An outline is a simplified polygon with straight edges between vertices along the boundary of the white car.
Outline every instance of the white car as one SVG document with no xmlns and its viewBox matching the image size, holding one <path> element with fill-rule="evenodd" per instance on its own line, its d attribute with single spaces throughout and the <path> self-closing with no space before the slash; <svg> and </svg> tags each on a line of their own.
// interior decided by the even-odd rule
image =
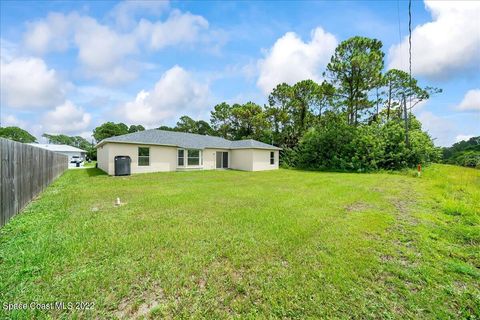
<svg viewBox="0 0 480 320">
<path fill-rule="evenodd" d="M 73 164 L 82 163 L 83 161 L 83 159 L 78 156 L 72 156 L 70 163 Z"/>
</svg>

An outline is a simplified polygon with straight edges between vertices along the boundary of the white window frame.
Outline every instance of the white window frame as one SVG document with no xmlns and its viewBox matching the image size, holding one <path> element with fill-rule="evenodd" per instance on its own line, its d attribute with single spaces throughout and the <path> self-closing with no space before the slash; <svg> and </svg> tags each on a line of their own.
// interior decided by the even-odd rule
<svg viewBox="0 0 480 320">
<path fill-rule="evenodd" d="M 203 165 L 203 150 L 199 149 L 186 149 L 180 148 L 182 149 L 177 149 L 177 167 L 184 168 L 195 168 L 202 167 Z M 199 164 L 197 165 L 189 165 L 188 163 L 189 155 L 189 151 L 198 151 L 199 153 L 198 160 L 199 158 Z M 179 151 L 182 150 L 183 150 L 183 165 L 179 165 Z M 190 157 L 193 158 L 198 158 L 196 157 Z"/>
<path fill-rule="evenodd" d="M 137 150 L 138 154 L 138 160 L 137 158 L 138 164 L 138 166 L 146 167 L 150 166 L 150 147 L 141 147 L 139 146 Z M 148 156 L 140 156 L 140 148 L 144 149 L 148 149 Z M 141 158 L 144 159 L 148 159 L 148 164 L 140 164 L 140 160 Z"/>
<path fill-rule="evenodd" d="M 276 152 L 272 151 L 270 153 L 270 165 L 275 165 L 275 153 Z"/>
<path fill-rule="evenodd" d="M 178 149 L 177 152 L 177 167 L 184 167 L 185 165 L 185 153 L 186 153 L 185 149 Z M 178 156 L 180 155 L 180 151 L 184 152 L 183 153 L 182 157 Z M 181 157 L 183 163 L 181 166 L 180 163 L 180 159 Z"/>
</svg>

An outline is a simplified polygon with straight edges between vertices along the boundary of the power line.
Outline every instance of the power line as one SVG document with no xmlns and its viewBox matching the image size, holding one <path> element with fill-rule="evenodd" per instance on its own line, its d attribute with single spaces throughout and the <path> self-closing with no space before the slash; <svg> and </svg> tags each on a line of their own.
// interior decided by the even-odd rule
<svg viewBox="0 0 480 320">
<path fill-rule="evenodd" d="M 397 0 L 397 14 L 398 26 L 399 42 L 400 46 L 402 42 L 401 24 L 400 13 L 400 8 L 399 1 L 401 0 Z M 403 66 L 403 61 L 401 51 L 400 49 L 400 65 Z"/>
<path fill-rule="evenodd" d="M 412 52 L 411 33 L 411 24 L 412 20 L 411 9 L 411 0 L 409 0 L 409 5 L 408 9 L 409 17 L 409 80 L 410 90 L 412 90 Z M 410 93 L 409 98 L 409 110 L 411 110 L 411 97 L 412 93 Z"/>
</svg>

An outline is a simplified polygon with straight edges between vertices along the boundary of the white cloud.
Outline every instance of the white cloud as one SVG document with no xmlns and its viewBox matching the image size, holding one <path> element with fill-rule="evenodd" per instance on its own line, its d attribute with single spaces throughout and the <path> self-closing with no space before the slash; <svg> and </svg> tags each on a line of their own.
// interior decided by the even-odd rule
<svg viewBox="0 0 480 320">
<path fill-rule="evenodd" d="M 1 38 L 0 39 L 0 61 L 7 62 L 13 60 L 14 57 L 17 56 L 18 49 L 17 45 L 5 39 Z"/>
<path fill-rule="evenodd" d="M 121 34 L 114 31 L 109 27 L 99 24 L 95 19 L 88 17 L 83 17 L 77 25 L 74 38 L 78 49 L 78 57 L 82 64 L 87 68 L 85 71 L 87 76 L 92 77 L 99 77 L 107 83 L 113 83 L 126 82 L 136 77 L 136 72 L 128 69 L 124 61 L 125 57 L 137 52 L 137 47 L 136 40 L 132 35 Z"/>
<path fill-rule="evenodd" d="M 44 54 L 54 51 L 64 51 L 73 47 L 78 48 L 78 58 L 82 66 L 82 70 L 87 77 L 97 77 L 110 84 L 129 81 L 135 77 L 135 73 L 127 68 L 124 58 L 129 55 L 137 52 L 136 39 L 131 35 L 119 33 L 107 26 L 99 23 L 95 19 L 88 16 L 81 16 L 74 12 L 69 14 L 51 13 L 44 19 L 27 23 L 27 31 L 24 35 L 24 44 L 26 48 L 37 54 Z"/>
<path fill-rule="evenodd" d="M 65 94 L 66 86 L 60 79 L 54 69 L 49 69 L 42 59 L 29 57 L 15 58 L 9 61 L 0 60 L 0 75 L 1 79 L 0 84 L 1 102 L 10 108 L 24 109 L 35 108 L 46 108 L 51 107 L 63 101 Z"/>
<path fill-rule="evenodd" d="M 328 62 L 338 43 L 334 35 L 324 31 L 322 28 L 318 27 L 311 32 L 311 40 L 307 43 L 300 39 L 297 34 L 290 31 L 276 41 L 272 48 L 268 50 L 264 59 L 259 60 L 258 65 L 260 74 L 256 85 L 261 88 L 265 94 L 270 93 L 273 88 L 277 85 L 284 82 L 292 84 L 302 80 L 311 79 L 315 81 L 320 81 L 322 71 Z"/>
<path fill-rule="evenodd" d="M 44 54 L 54 51 L 63 51 L 73 48 L 78 49 L 78 59 L 82 66 L 82 71 L 87 78 L 98 78 L 108 84 L 125 83 L 135 78 L 144 65 L 133 60 L 136 54 L 145 46 L 153 50 L 158 50 L 171 46 L 204 42 L 212 39 L 203 37 L 202 33 L 208 29 L 208 21 L 201 16 L 188 13 L 183 13 L 178 10 L 172 10 L 168 18 L 163 21 L 158 20 L 153 22 L 142 18 L 137 24 L 134 19 L 136 12 L 158 13 L 165 9 L 168 5 L 150 1 L 130 1 L 118 4 L 112 12 L 121 29 L 102 23 L 91 17 L 73 12 L 68 14 L 56 13 L 50 13 L 46 18 L 27 23 L 27 30 L 24 36 L 24 44 L 27 49 L 37 54 Z"/>
<path fill-rule="evenodd" d="M 66 15 L 59 13 L 50 13 L 45 19 L 27 23 L 27 31 L 24 36 L 24 43 L 27 49 L 37 54 L 44 54 L 54 51 L 64 51 L 73 47 L 78 48 L 78 58 L 83 68 L 84 75 L 88 77 L 97 77 L 110 84 L 126 82 L 135 78 L 136 74 L 129 65 L 125 63 L 124 58 L 137 52 L 137 44 L 134 35 L 117 32 L 108 26 L 100 24 L 95 19 L 88 16 L 81 16 L 75 12 Z"/>
<path fill-rule="evenodd" d="M 440 146 L 447 146 L 451 145 L 454 141 L 453 140 L 457 133 L 457 129 L 454 124 L 451 120 L 444 117 L 438 116 L 428 111 L 421 111 L 416 117 L 422 124 L 422 129 L 428 132 L 435 141 L 435 145 Z"/>
<path fill-rule="evenodd" d="M 168 46 L 198 42 L 200 39 L 200 34 L 203 30 L 208 29 L 209 24 L 207 20 L 201 16 L 195 15 L 188 13 L 183 13 L 178 10 L 173 10 L 167 20 L 163 22 L 159 21 L 153 23 L 147 20 L 143 19 L 139 22 L 137 29 L 137 33 L 139 37 L 147 42 L 150 48 L 157 50 Z"/>
<path fill-rule="evenodd" d="M 93 139 L 93 135 L 92 137 L 93 131 L 84 131 L 77 134 L 77 135 L 82 137 L 88 141 L 91 142 Z"/>
<path fill-rule="evenodd" d="M 466 135 L 460 134 L 455 137 L 455 141 L 457 142 L 469 140 L 471 138 L 475 136 L 471 135 Z"/>
<path fill-rule="evenodd" d="M 480 111 L 480 89 L 472 89 L 467 92 L 462 100 L 458 106 L 456 106 L 456 109 L 462 111 Z"/>
<path fill-rule="evenodd" d="M 416 113 L 417 112 L 418 112 L 424 109 L 425 109 L 426 106 L 429 105 L 430 100 L 423 100 L 419 102 L 415 105 L 414 109 Z"/>
<path fill-rule="evenodd" d="M 45 19 L 27 23 L 27 31 L 24 35 L 24 39 L 23 39 L 25 47 L 36 54 L 44 54 L 53 51 L 64 51 L 70 47 L 71 43 L 71 38 L 75 24 L 80 20 L 80 16 L 76 13 L 71 13 L 67 15 L 60 13 L 49 13 Z"/>
<path fill-rule="evenodd" d="M 137 14 L 159 15 L 163 12 L 169 8 L 169 2 L 167 1 L 136 0 L 134 1 L 123 1 L 119 3 L 114 7 L 110 13 L 111 16 L 115 19 L 116 23 L 120 28 L 127 29 L 131 27 L 136 24 L 135 18 Z"/>
<path fill-rule="evenodd" d="M 201 111 L 201 109 L 208 106 L 210 92 L 207 84 L 203 84 L 195 80 L 191 74 L 178 66 L 174 66 L 163 74 L 152 90 L 148 91 L 143 90 L 138 93 L 135 100 L 124 104 L 118 111 L 118 115 L 129 122 L 143 124 L 149 126 L 159 125 L 183 112 L 184 113 L 188 112 L 190 114 Z"/>
<path fill-rule="evenodd" d="M 415 27 L 412 33 L 412 73 L 433 78 L 443 78 L 453 76 L 455 72 L 466 70 L 470 68 L 476 69 L 477 74 L 480 70 L 480 1 L 425 1 L 426 10 L 430 11 L 434 21 Z M 389 51 L 389 68 L 408 70 L 408 38 L 406 37 L 401 43 L 391 47 Z"/>
<path fill-rule="evenodd" d="M 7 115 L 4 117 L 2 117 L 2 121 L 1 122 L 3 127 L 14 126 L 22 128 L 25 128 L 27 124 L 25 121 L 19 119 L 13 115 Z"/>
<path fill-rule="evenodd" d="M 67 100 L 63 104 L 58 106 L 53 110 L 46 113 L 43 118 L 43 129 L 47 132 L 52 134 L 67 133 L 80 132 L 85 130 L 89 125 L 91 121 L 91 115 L 87 113 L 80 107 L 78 107 L 71 102 Z"/>
</svg>

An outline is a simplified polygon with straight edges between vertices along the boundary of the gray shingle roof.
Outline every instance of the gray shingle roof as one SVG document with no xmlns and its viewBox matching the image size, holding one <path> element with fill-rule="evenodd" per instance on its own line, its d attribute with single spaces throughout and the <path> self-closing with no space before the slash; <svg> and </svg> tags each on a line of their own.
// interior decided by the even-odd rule
<svg viewBox="0 0 480 320">
<path fill-rule="evenodd" d="M 249 140 L 244 140 L 230 141 L 232 149 L 249 148 L 271 149 L 279 150 L 281 148 L 276 147 L 272 145 L 268 144 L 258 141 L 251 139 L 247 139 Z"/>
<path fill-rule="evenodd" d="M 182 148 L 188 148 L 201 149 L 210 148 L 233 149 L 254 148 L 261 149 L 281 150 L 278 147 L 251 139 L 245 140 L 232 141 L 219 137 L 179 132 L 152 129 L 119 136 L 111 137 L 103 140 L 96 145 L 98 147 L 108 142 L 160 145 L 176 146 Z"/>
</svg>

